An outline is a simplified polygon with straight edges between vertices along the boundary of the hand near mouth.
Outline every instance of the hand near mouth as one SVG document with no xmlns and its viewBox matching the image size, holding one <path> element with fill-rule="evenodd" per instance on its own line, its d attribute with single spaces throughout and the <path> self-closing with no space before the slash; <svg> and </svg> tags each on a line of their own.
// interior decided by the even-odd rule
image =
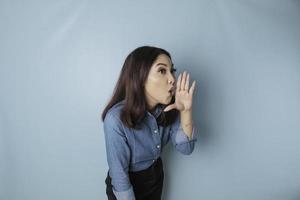
<svg viewBox="0 0 300 200">
<path fill-rule="evenodd" d="M 177 82 L 175 94 L 175 103 L 172 104 L 167 106 L 164 110 L 164 112 L 166 112 L 170 110 L 175 109 L 179 110 L 181 112 L 190 111 L 192 108 L 193 92 L 194 94 L 195 85 L 196 81 L 194 80 L 189 90 L 189 74 L 188 72 L 187 74 L 185 70 L 182 76 L 182 74 L 179 75 Z"/>
</svg>

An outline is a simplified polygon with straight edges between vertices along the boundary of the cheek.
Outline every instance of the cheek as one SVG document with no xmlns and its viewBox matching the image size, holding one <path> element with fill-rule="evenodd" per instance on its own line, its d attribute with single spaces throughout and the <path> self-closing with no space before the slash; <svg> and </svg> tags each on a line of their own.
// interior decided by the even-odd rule
<svg viewBox="0 0 300 200">
<path fill-rule="evenodd" d="M 148 92 L 153 94 L 157 94 L 162 92 L 160 91 L 162 87 L 161 84 L 161 80 L 157 78 L 150 78 L 147 83 L 146 87 Z"/>
<path fill-rule="evenodd" d="M 152 87 L 156 87 L 160 85 L 162 80 L 158 77 L 156 76 L 150 76 L 148 80 L 148 85 Z"/>
</svg>

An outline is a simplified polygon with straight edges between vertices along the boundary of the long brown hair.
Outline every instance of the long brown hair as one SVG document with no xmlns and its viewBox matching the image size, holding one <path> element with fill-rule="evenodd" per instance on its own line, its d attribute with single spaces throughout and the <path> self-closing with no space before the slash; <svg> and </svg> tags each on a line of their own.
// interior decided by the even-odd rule
<svg viewBox="0 0 300 200">
<path fill-rule="evenodd" d="M 130 53 L 125 60 L 112 96 L 112 97 L 102 113 L 102 121 L 104 121 L 106 115 L 110 108 L 117 103 L 125 99 L 125 103 L 121 111 L 120 116 L 121 121 L 128 127 L 138 129 L 139 122 L 144 118 L 147 110 L 146 99 L 144 91 L 144 86 L 148 76 L 150 70 L 152 65 L 156 59 L 160 54 L 165 54 L 171 59 L 170 53 L 163 49 L 157 47 L 149 46 L 143 46 L 137 48 Z M 160 115 L 158 116 L 157 121 L 159 125 L 166 126 L 173 123 L 178 114 L 178 112 L 175 108 L 167 112 L 162 111 Z M 175 103 L 175 97 L 173 96 L 170 104 Z"/>
</svg>

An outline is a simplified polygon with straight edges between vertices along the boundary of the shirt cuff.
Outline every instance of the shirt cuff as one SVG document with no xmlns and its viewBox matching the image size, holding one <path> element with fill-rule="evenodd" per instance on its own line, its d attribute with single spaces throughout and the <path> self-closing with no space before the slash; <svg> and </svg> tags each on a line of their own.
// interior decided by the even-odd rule
<svg viewBox="0 0 300 200">
<path fill-rule="evenodd" d="M 189 138 L 184 131 L 181 125 L 180 123 L 180 125 L 177 132 L 176 136 L 176 140 L 175 138 L 177 144 L 180 144 L 190 142 L 198 140 L 197 139 L 195 132 L 195 128 L 193 125 L 192 132 L 192 137 L 190 140 Z"/>
<path fill-rule="evenodd" d="M 112 189 L 115 196 L 116 196 L 117 200 L 135 200 L 135 197 L 132 185 L 128 190 L 124 191 L 119 191 L 119 192 L 114 190 L 114 188 Z"/>
</svg>

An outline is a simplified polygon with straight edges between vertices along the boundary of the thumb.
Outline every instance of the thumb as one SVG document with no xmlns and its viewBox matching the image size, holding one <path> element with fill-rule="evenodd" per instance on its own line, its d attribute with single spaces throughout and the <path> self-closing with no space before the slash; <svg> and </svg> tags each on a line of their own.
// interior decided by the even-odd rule
<svg viewBox="0 0 300 200">
<path fill-rule="evenodd" d="M 169 105 L 162 111 L 167 112 L 168 111 L 176 108 L 176 104 L 175 103 L 170 105 Z"/>
</svg>

